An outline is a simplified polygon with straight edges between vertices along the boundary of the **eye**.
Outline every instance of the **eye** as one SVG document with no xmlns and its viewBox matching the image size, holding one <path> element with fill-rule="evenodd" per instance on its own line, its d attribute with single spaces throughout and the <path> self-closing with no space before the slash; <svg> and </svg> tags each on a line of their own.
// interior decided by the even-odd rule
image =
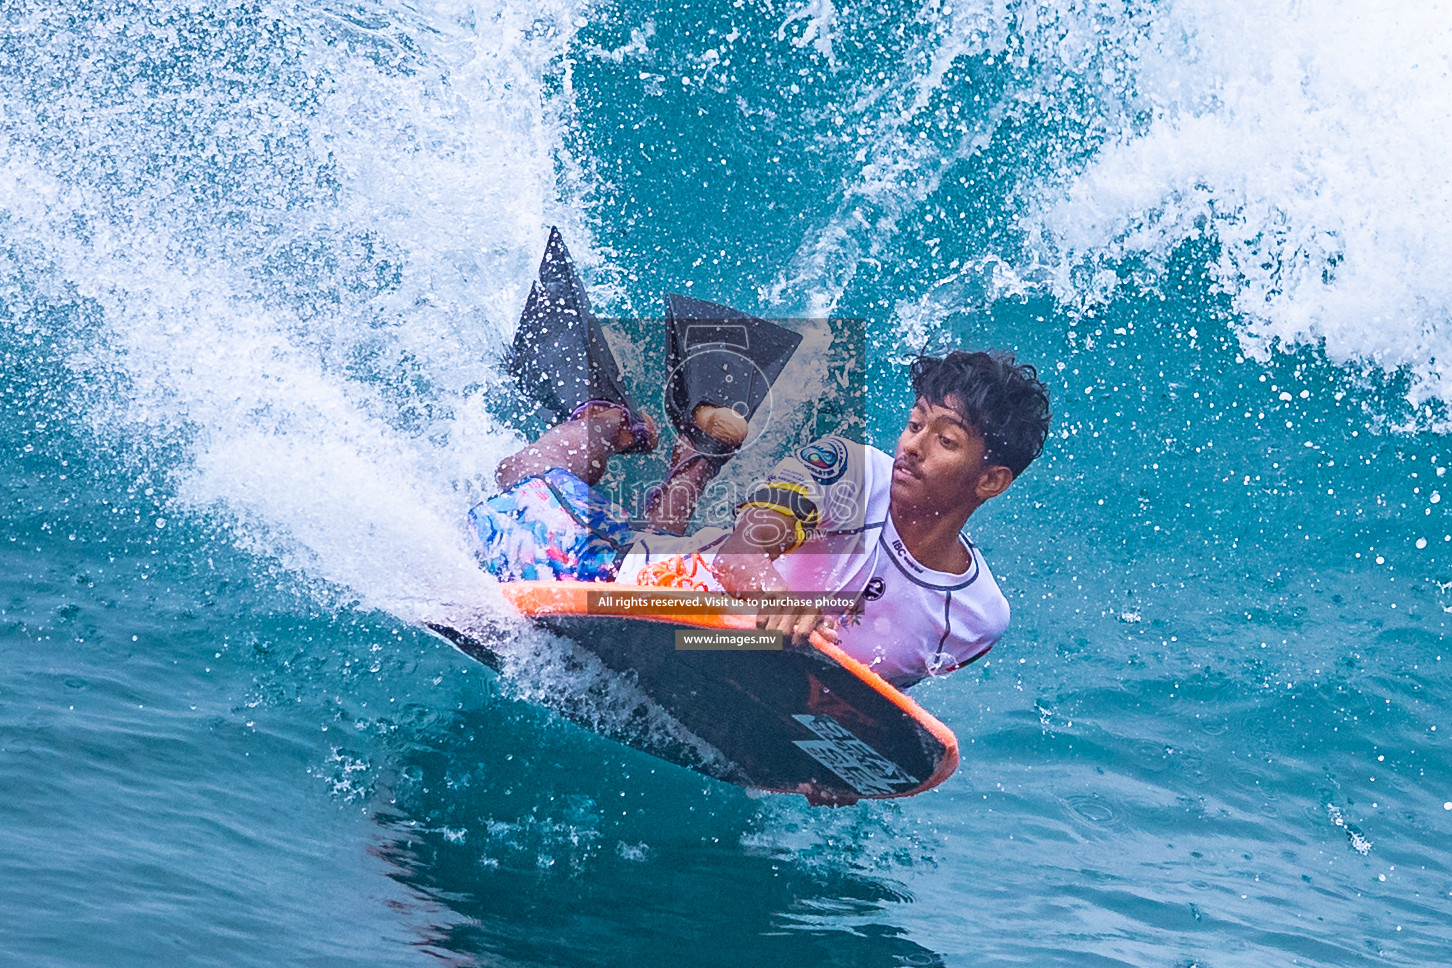
<svg viewBox="0 0 1452 968">
<path fill-rule="evenodd" d="M 940 435 L 939 439 L 941 444 L 944 448 L 949 450 L 956 449 L 959 445 L 957 440 L 948 436 Z"/>
</svg>

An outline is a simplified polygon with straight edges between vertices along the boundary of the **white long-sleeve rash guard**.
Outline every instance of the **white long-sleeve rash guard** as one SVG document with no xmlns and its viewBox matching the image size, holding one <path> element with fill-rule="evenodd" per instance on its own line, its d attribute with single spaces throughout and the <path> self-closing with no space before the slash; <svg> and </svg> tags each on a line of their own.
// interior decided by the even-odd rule
<svg viewBox="0 0 1452 968">
<path fill-rule="evenodd" d="M 811 443 L 780 462 L 744 506 L 767 506 L 786 514 L 803 524 L 800 543 L 773 563 L 790 588 L 800 596 L 854 602 L 852 608 L 828 607 L 823 612 L 840 620 L 838 632 L 841 648 L 898 687 L 907 687 L 930 675 L 942 675 L 982 657 L 1002 635 L 1009 622 L 1010 608 L 979 550 L 965 537 L 961 538 L 971 560 L 968 569 L 959 575 L 926 568 L 910 554 L 893 524 L 889 510 L 893 458 L 882 451 L 832 435 Z M 617 582 L 632 583 L 641 570 L 667 557 L 699 552 L 708 565 L 729 532 L 714 527 L 685 537 L 642 535 L 621 563 Z M 715 592 L 723 589 L 709 574 L 704 581 Z"/>
</svg>

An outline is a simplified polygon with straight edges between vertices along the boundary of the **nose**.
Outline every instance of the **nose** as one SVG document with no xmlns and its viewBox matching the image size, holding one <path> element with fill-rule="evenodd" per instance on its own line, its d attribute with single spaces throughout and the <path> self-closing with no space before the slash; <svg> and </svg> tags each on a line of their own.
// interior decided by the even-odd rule
<svg viewBox="0 0 1452 968">
<path fill-rule="evenodd" d="M 899 449 L 901 456 L 910 457 L 916 460 L 921 458 L 921 450 L 919 446 L 921 439 L 921 433 L 915 433 L 909 428 L 904 428 L 899 443 Z"/>
</svg>

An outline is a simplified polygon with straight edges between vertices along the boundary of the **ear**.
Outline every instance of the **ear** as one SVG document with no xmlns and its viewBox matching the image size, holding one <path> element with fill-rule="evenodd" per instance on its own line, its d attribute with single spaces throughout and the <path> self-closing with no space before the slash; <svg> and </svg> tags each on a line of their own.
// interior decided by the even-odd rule
<svg viewBox="0 0 1452 968">
<path fill-rule="evenodd" d="M 975 485 L 975 495 L 980 503 L 1000 494 L 1012 483 L 1014 476 L 1012 472 L 1008 467 L 999 465 L 989 465 L 980 475 Z"/>
</svg>

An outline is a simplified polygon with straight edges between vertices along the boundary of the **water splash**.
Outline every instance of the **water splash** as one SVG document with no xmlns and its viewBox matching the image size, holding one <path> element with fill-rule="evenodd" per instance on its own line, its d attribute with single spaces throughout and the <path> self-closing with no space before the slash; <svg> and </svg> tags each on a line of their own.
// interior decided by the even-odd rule
<svg viewBox="0 0 1452 968">
<path fill-rule="evenodd" d="M 135 465 L 162 467 L 177 511 L 226 527 L 241 546 L 410 619 L 434 601 L 480 601 L 488 593 L 459 532 L 458 518 L 514 435 L 490 417 L 484 402 L 547 223 L 580 226 L 578 167 L 559 151 L 570 108 L 567 58 L 582 8 L 569 2 L 461 11 L 435 4 L 299 7 L 233 1 L 218 5 L 24 6 L 14 12 L 0 63 L 0 216 L 5 245 L 5 301 L 22 327 L 41 331 L 71 372 L 74 412 L 98 443 Z"/>
<path fill-rule="evenodd" d="M 1200 2 L 1178 2 L 1156 14 L 1160 29 L 1148 38 L 1126 33 L 1122 43 L 1133 56 L 1131 72 L 1115 84 L 1119 130 L 1068 178 L 1043 185 L 1025 214 L 1026 226 L 1052 255 L 1059 291 L 1073 289 L 1072 273 L 1138 258 L 1160 267 L 1182 243 L 1206 237 L 1217 245 L 1214 277 L 1245 319 L 1240 331 L 1244 348 L 1262 355 L 1278 345 L 1320 344 L 1333 361 L 1412 373 L 1412 399 L 1452 398 L 1452 376 L 1447 372 L 1452 286 L 1422 268 L 1446 259 L 1443 227 L 1452 215 L 1452 187 L 1439 149 L 1450 133 L 1443 105 L 1452 94 L 1445 50 L 1452 14 L 1427 7 L 1376 8 L 1328 0 L 1314 4 L 1274 3 L 1247 10 Z"/>
<path fill-rule="evenodd" d="M 1452 14 L 1426 7 L 1368 8 L 1344 0 L 1260 5 L 1253 12 L 1195 0 L 1152 5 L 986 1 L 921 8 L 889 32 L 886 9 L 797 10 L 782 30 L 809 22 L 817 32 L 789 37 L 827 78 L 854 78 L 816 109 L 836 119 L 841 176 L 788 265 L 763 292 L 768 299 L 805 301 L 816 312 L 833 312 L 864 272 L 879 272 L 925 242 L 932 272 L 942 265 L 972 278 L 964 297 L 971 305 L 1034 290 L 1053 294 L 1070 311 L 1097 312 L 1125 285 L 1162 285 L 1172 258 L 1191 243 L 1235 312 L 1242 351 L 1263 360 L 1278 348 L 1314 346 L 1343 367 L 1400 375 L 1412 403 L 1451 399 L 1452 285 L 1424 267 L 1446 261 L 1443 227 L 1452 215 L 1452 186 L 1439 150 L 1450 134 L 1443 105 L 1452 95 L 1445 50 Z M 894 313 L 910 327 L 937 305 L 923 306 L 921 273 Z M 893 54 L 890 70 L 863 53 L 872 37 Z"/>
</svg>

